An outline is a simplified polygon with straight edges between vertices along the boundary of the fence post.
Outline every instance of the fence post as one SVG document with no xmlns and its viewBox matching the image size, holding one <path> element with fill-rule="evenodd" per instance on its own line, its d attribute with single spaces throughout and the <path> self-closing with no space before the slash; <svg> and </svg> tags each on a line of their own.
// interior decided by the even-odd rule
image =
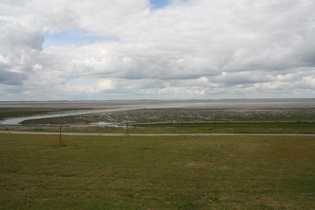
<svg viewBox="0 0 315 210">
<path fill-rule="evenodd" d="M 127 120 L 127 124 L 126 135 L 129 136 L 129 125 Z"/>
<path fill-rule="evenodd" d="M 62 130 L 62 126 L 60 126 L 60 130 L 59 141 L 60 146 L 62 146 L 62 141 L 61 136 Z"/>
</svg>

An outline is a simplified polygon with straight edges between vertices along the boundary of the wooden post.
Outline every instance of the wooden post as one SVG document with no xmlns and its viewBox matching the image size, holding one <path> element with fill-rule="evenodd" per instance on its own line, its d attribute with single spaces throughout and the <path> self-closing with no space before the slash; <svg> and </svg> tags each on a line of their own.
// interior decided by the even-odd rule
<svg viewBox="0 0 315 210">
<path fill-rule="evenodd" d="M 62 131 L 62 126 L 60 126 L 60 130 L 59 141 L 61 147 L 62 145 L 61 135 Z"/>
<path fill-rule="evenodd" d="M 126 135 L 129 136 L 129 125 L 127 120 L 127 126 Z"/>
</svg>

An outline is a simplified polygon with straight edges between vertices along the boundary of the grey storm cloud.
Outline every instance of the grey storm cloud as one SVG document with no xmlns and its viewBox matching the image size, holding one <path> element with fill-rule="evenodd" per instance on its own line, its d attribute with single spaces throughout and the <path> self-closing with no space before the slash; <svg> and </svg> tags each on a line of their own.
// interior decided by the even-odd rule
<svg viewBox="0 0 315 210">
<path fill-rule="evenodd" d="M 10 96 L 10 86 L 19 86 L 20 93 L 15 92 L 13 97 L 23 99 L 33 94 L 34 99 L 45 99 L 52 96 L 58 99 L 78 99 L 77 97 L 102 99 L 133 98 L 196 98 L 231 97 L 257 97 L 258 93 L 264 92 L 264 97 L 314 97 L 315 71 L 315 2 L 311 0 L 280 0 L 276 1 L 228 0 L 217 1 L 211 0 L 176 0 L 162 8 L 154 8 L 149 0 L 133 0 L 129 1 L 117 0 L 92 1 L 88 0 L 24 0 L 22 1 L 0 1 L 0 8 L 0 77 L 0 85 Z M 87 41 L 83 40 L 76 43 L 64 34 L 69 31 L 86 37 Z M 45 33 L 63 39 L 63 44 L 45 42 Z"/>
<path fill-rule="evenodd" d="M 19 85 L 26 79 L 26 75 L 22 73 L 18 73 L 10 72 L 4 70 L 0 70 L 0 83 L 10 85 Z"/>
</svg>

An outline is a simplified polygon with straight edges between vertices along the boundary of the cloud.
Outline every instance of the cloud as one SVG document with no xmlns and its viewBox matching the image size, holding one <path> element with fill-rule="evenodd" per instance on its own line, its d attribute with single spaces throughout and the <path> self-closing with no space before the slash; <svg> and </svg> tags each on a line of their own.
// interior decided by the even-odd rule
<svg viewBox="0 0 315 210">
<path fill-rule="evenodd" d="M 12 85 L 19 85 L 24 81 L 22 80 L 26 79 L 26 75 L 22 73 L 18 73 L 6 71 L 4 70 L 0 70 L 0 82 L 1 84 Z"/>
<path fill-rule="evenodd" d="M 133 0 L 128 2 L 121 0 L 84 0 L 79 2 L 74 0 L 24 0 L 22 1 L 0 1 L 0 25 L 1 29 L 0 40 L 0 88 L 4 93 L 0 100 L 23 99 L 26 93 L 35 100 L 60 99 L 88 99 L 146 98 L 202 98 L 257 97 L 314 97 L 315 59 L 315 17 L 314 13 L 315 3 L 311 0 L 284 0 L 274 1 L 268 0 L 263 2 L 246 0 L 231 1 L 227 0 L 220 1 L 198 0 L 171 1 L 166 5 L 153 7 L 152 0 Z"/>
<path fill-rule="evenodd" d="M 1 30 L 0 37 L 0 80 L 1 84 L 12 85 L 22 85 L 24 80 L 27 80 L 31 74 L 34 63 L 35 65 L 34 60 L 39 53 L 42 49 L 43 38 L 39 31 L 34 28 L 26 22 L 21 21 L 14 18 L 0 16 L 0 26 Z"/>
</svg>

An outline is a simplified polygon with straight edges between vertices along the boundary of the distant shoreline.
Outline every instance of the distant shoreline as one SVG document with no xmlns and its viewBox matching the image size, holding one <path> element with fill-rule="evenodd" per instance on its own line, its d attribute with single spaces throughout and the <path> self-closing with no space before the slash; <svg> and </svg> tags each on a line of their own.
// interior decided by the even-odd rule
<svg viewBox="0 0 315 210">
<path fill-rule="evenodd" d="M 240 100 L 244 101 L 253 100 L 259 101 L 257 100 L 315 100 L 315 98 L 223 98 L 221 99 L 129 99 L 131 100 L 119 99 L 99 100 L 72 100 L 27 100 L 7 101 L 3 100 L 2 102 L 0 99 L 0 103 L 32 103 L 37 102 L 41 103 L 52 102 L 61 102 L 59 103 L 68 102 L 141 102 L 145 101 L 150 102 L 150 101 L 155 102 L 176 101 L 230 101 Z"/>
</svg>

